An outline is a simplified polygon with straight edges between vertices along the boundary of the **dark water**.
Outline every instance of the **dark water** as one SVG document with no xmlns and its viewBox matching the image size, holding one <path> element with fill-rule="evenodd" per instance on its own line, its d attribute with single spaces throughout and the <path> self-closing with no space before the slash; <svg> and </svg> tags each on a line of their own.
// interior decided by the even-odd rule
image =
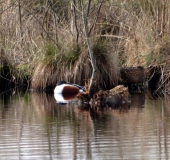
<svg viewBox="0 0 170 160">
<path fill-rule="evenodd" d="M 0 106 L 0 159 L 72 159 L 91 159 L 95 160 L 114 159 L 127 159 L 132 160 L 139 159 L 143 160 L 154 159 L 170 159 L 170 100 L 167 98 L 166 100 L 160 99 L 154 100 L 146 94 L 136 94 L 132 95 L 132 103 L 129 109 L 119 109 L 107 108 L 95 110 L 90 109 L 86 106 L 78 105 L 74 103 L 68 104 L 57 104 L 53 95 L 49 95 L 36 93 L 25 93 L 17 92 L 13 93 L 9 92 L 3 93 L 1 91 Z"/>
</svg>

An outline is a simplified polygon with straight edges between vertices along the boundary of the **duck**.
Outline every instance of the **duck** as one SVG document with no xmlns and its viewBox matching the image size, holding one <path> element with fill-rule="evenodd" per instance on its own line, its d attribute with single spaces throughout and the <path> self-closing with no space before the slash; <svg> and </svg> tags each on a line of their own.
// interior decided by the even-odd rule
<svg viewBox="0 0 170 160">
<path fill-rule="evenodd" d="M 73 84 L 65 81 L 59 81 L 56 86 L 54 90 L 54 94 L 77 94 L 81 92 L 84 92 L 86 90 L 84 86 L 81 86 L 77 84 Z"/>
</svg>

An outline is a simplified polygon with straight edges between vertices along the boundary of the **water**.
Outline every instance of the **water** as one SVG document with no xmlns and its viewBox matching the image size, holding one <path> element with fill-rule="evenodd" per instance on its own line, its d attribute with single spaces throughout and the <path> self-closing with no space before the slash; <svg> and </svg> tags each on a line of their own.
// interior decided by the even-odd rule
<svg viewBox="0 0 170 160">
<path fill-rule="evenodd" d="M 147 94 L 136 94 L 132 95 L 132 103 L 130 108 L 120 109 L 107 108 L 95 110 L 74 103 L 68 104 L 57 104 L 53 95 L 34 93 L 9 92 L 5 93 L 1 92 L 0 103 L 0 159 L 45 159 L 80 159 L 78 160 L 87 159 L 100 160 L 107 159 L 127 159 L 132 160 L 139 159 L 143 160 L 148 159 L 170 159 L 170 112 L 169 99 L 153 99 Z"/>
</svg>

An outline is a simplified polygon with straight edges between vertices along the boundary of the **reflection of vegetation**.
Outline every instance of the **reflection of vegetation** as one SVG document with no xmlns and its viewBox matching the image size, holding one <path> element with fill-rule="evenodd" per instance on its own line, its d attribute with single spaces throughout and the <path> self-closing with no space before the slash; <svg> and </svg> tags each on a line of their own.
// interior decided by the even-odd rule
<svg viewBox="0 0 170 160">
<path fill-rule="evenodd" d="M 0 93 L 0 103 L 4 106 L 8 106 L 8 104 L 9 104 L 12 93 L 12 91 L 11 90 L 8 90 L 4 91 L 0 91 L 1 95 Z"/>
<path fill-rule="evenodd" d="M 10 97 L 11 102 L 2 114 L 2 105 L 0 108 L 1 115 L 0 119 L 1 129 L 1 143 L 4 144 L 3 155 L 7 153 L 11 144 L 16 147 L 15 153 L 19 154 L 18 148 L 22 150 L 22 154 L 24 155 L 28 154 L 32 158 L 40 156 L 39 152 L 42 151 L 41 159 L 48 156 L 54 158 L 56 155 L 62 159 L 68 156 L 72 159 L 75 159 L 74 155 L 78 156 L 84 159 L 91 157 L 90 159 L 96 158 L 105 157 L 102 159 L 112 158 L 116 155 L 117 157 L 127 155 L 129 155 L 129 152 L 134 153 L 134 150 L 149 157 L 151 156 L 148 149 L 157 151 L 159 146 L 159 150 L 165 149 L 167 145 L 164 141 L 169 142 L 169 124 L 170 118 L 169 101 L 166 102 L 166 108 L 162 100 L 156 100 L 152 101 L 148 99 L 144 102 L 142 100 L 141 105 L 145 104 L 145 107 L 135 106 L 135 103 L 132 109 L 123 110 L 107 108 L 102 108 L 98 110 L 84 106 L 73 104 L 67 104 L 64 106 L 58 106 L 55 101 L 53 95 L 44 94 L 40 94 L 33 92 L 24 96 L 23 93 L 18 93 Z M 135 95 L 135 100 L 138 101 L 142 95 Z M 131 145 L 131 149 L 127 151 L 127 146 Z M 134 157 L 130 157 L 130 159 L 136 159 Z M 157 143 L 163 144 L 158 146 Z M 25 103 L 25 99 L 29 100 Z M 145 137 L 146 141 L 142 141 Z M 147 148 L 146 152 L 143 151 Z M 113 154 L 113 148 L 115 151 Z"/>
</svg>

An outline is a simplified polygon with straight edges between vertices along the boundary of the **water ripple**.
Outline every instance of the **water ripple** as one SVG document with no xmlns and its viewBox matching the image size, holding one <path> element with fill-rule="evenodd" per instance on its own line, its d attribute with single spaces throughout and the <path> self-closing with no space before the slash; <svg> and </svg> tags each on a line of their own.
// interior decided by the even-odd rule
<svg viewBox="0 0 170 160">
<path fill-rule="evenodd" d="M 153 101 L 149 100 L 142 101 L 142 107 L 136 103 L 133 102 L 132 108 L 124 112 L 117 110 L 108 109 L 95 112 L 91 110 L 81 110 L 80 107 L 73 104 L 67 104 L 64 106 L 59 106 L 53 97 L 50 98 L 45 95 L 31 94 L 29 98 L 25 101 L 24 97 L 16 97 L 18 96 L 11 97 L 12 103 L 8 104 L 6 108 L 0 107 L 0 159 L 71 159 L 91 159 L 95 160 L 102 159 L 117 159 L 115 160 L 124 159 L 134 160 L 137 159 L 169 159 L 170 151 L 170 117 L 169 119 L 170 111 L 166 105 L 162 107 L 162 100 Z"/>
</svg>

